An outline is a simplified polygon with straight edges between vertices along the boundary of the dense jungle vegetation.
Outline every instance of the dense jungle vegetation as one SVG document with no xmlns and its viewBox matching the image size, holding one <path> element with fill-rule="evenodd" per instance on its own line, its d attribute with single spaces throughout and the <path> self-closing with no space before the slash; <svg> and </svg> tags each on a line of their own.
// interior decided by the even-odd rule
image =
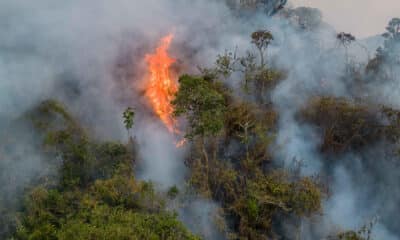
<svg viewBox="0 0 400 240">
<path fill-rule="evenodd" d="M 274 39 L 274 33 L 268 30 L 257 30 L 248 38 L 257 50 L 242 56 L 228 51 L 218 56 L 213 68 L 201 68 L 198 75 L 183 74 L 179 79 L 179 89 L 172 103 L 175 108 L 174 116 L 187 118 L 188 127 L 185 131 L 185 137 L 190 145 L 190 153 L 184 161 L 189 171 L 184 185 L 204 198 L 214 200 L 221 208 L 221 216 L 224 220 L 219 229 L 227 239 L 253 240 L 270 239 L 300 239 L 302 224 L 324 214 L 323 207 L 324 200 L 330 197 L 329 179 L 325 172 L 319 175 L 307 176 L 301 174 L 302 163 L 294 158 L 293 165 L 288 167 L 274 161 L 273 150 L 280 116 L 271 100 L 270 92 L 288 76 L 287 70 L 277 68 L 269 61 L 267 52 Z M 0 233 L 0 239 L 30 240 L 75 239 L 150 239 L 174 240 L 187 239 L 202 239 L 201 235 L 192 233 L 179 219 L 177 213 L 167 207 L 169 202 L 180 195 L 185 194 L 185 190 L 172 186 L 168 192 L 159 191 L 152 183 L 136 179 L 134 175 L 135 165 L 138 160 L 135 139 L 130 137 L 129 142 L 99 142 L 68 110 L 68 106 L 51 99 L 41 103 L 10 123 L 9 129 L 20 129 L 16 132 L 0 131 L 0 155 L 19 141 L 34 136 L 37 149 L 51 168 L 48 174 L 35 176 L 27 188 L 16 190 L 24 197 L 6 196 L 0 198 L 0 223 L 6 230 Z M 296 114 L 296 120 L 314 127 L 322 137 L 318 151 L 323 155 L 330 155 L 329 161 L 339 161 L 339 156 L 351 151 L 359 151 L 380 142 L 397 146 L 400 139 L 400 111 L 359 97 L 352 98 L 315 95 Z M 349 70 L 342 77 L 356 81 L 359 88 L 363 88 L 364 82 L 385 81 L 395 78 L 391 66 L 398 64 L 398 56 L 391 50 L 400 43 L 400 19 L 392 19 L 384 35 L 385 43 L 363 69 Z M 368 223 L 360 229 L 332 229 L 325 239 L 350 240 L 370 240 L 374 222 Z M 233 73 L 242 75 L 240 94 L 232 90 L 226 82 Z M 132 108 L 127 110 L 122 117 L 128 130 L 133 127 L 135 114 Z M 356 40 L 351 34 L 339 33 L 336 40 L 345 47 Z M 0 177 L 5 183 L 13 181 L 13 177 L 0 169 Z M 293 226 L 289 233 L 285 227 L 288 223 Z"/>
</svg>

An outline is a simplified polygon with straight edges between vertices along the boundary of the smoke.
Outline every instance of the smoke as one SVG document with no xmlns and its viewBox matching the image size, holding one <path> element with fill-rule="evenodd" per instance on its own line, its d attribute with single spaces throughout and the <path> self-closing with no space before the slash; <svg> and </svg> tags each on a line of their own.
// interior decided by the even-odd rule
<svg viewBox="0 0 400 240">
<path fill-rule="evenodd" d="M 303 162 L 302 174 L 307 175 L 325 173 L 332 178 L 331 196 L 324 204 L 324 215 L 319 219 L 320 223 L 302 233 L 304 239 L 320 239 L 326 236 L 326 232 L 354 229 L 358 229 L 377 217 L 378 221 L 373 230 L 372 234 L 375 239 L 397 239 L 399 235 L 396 217 L 393 213 L 398 211 L 396 206 L 399 202 L 398 193 L 395 186 L 398 181 L 398 155 L 387 154 L 394 151 L 392 146 L 388 147 L 386 143 L 380 143 L 376 146 L 356 152 L 351 152 L 343 156 L 331 156 L 321 155 L 319 148 L 321 141 L 321 133 L 309 125 L 298 121 L 295 116 L 305 105 L 307 101 L 316 96 L 344 97 L 354 99 L 366 95 L 368 100 L 376 104 L 384 104 L 398 108 L 398 86 L 398 77 L 386 82 L 362 83 L 368 86 L 362 93 L 354 89 L 355 83 L 345 76 L 346 59 L 344 52 L 335 41 L 335 34 L 321 24 L 322 29 L 318 28 L 300 34 L 290 27 L 278 28 L 274 34 L 278 36 L 278 45 L 275 53 L 277 64 L 288 70 L 288 78 L 278 85 L 273 92 L 272 100 L 280 115 L 275 156 L 286 165 L 291 164 L 293 157 Z M 350 57 L 359 64 L 359 70 L 366 66 L 369 57 L 356 43 L 349 48 Z M 360 42 L 367 45 L 368 51 L 373 53 L 375 44 L 369 40 Z M 279 36 L 286 36 L 287 41 Z"/>
<path fill-rule="evenodd" d="M 138 130 L 136 136 L 138 140 L 138 150 L 143 162 L 139 162 L 138 177 L 140 178 L 156 182 L 161 188 L 166 189 L 174 185 L 183 187 L 185 176 L 185 168 L 183 160 L 186 152 L 184 147 L 180 148 L 176 148 L 176 138 L 168 132 L 165 131 L 165 126 L 155 123 L 143 122 L 138 124 L 137 128 Z"/>
<path fill-rule="evenodd" d="M 0 119 L 14 119 L 43 100 L 51 98 L 63 101 L 78 119 L 97 137 L 101 139 L 127 140 L 126 132 L 122 124 L 121 113 L 128 106 L 136 106 L 138 119 L 133 132 L 140 147 L 138 161 L 139 177 L 159 183 L 164 189 L 173 185 L 183 186 L 185 174 L 183 159 L 185 149 L 177 149 L 171 144 L 175 140 L 149 111 L 143 98 L 141 86 L 145 72 L 144 54 L 151 52 L 161 36 L 171 32 L 175 34 L 175 42 L 170 54 L 184 64 L 186 71 L 194 71 L 197 65 L 211 65 L 215 56 L 225 48 L 230 48 L 242 40 L 242 36 L 248 36 L 251 30 L 234 20 L 233 14 L 223 1 L 208 1 L 198 0 L 189 2 L 184 0 L 175 1 L 161 0 L 139 1 L 123 0 L 111 1 L 103 0 L 83 1 L 77 0 L 58 2 L 43 0 L 32 2 L 24 0 L 0 1 Z M 36 175 L 49 174 L 47 165 L 43 162 L 44 156 L 23 149 L 35 149 L 35 144 L 21 141 L 11 153 L 2 155 L 0 167 L 9 175 L 17 177 L 19 181 L 9 188 L 24 188 Z M 196 199 L 193 208 L 207 207 L 211 203 Z M 21 161 L 13 161 L 14 156 L 27 156 Z M 0 195 L 7 196 L 11 191 L 3 190 Z"/>
<path fill-rule="evenodd" d="M 383 31 L 387 23 L 392 18 L 396 17 L 400 11 L 400 3 L 395 0 L 383 0 L 379 1 L 369 0 L 354 0 L 350 1 L 342 0 L 331 1 L 311 0 L 290 0 L 291 3 L 296 6 L 307 6 L 317 8 L 321 10 L 324 16 L 325 21 L 333 25 L 339 32 L 343 31 L 352 33 L 361 38 L 377 35 Z"/>
<path fill-rule="evenodd" d="M 161 37 L 172 32 L 175 37 L 169 53 L 179 61 L 182 72 L 195 72 L 198 66 L 212 66 L 217 54 L 237 47 L 240 53 L 250 49 L 249 37 L 252 31 L 267 28 L 274 34 L 275 40 L 268 54 L 272 64 L 288 71 L 288 77 L 273 90 L 272 101 L 279 112 L 280 120 L 276 143 L 279 147 L 275 154 L 277 160 L 287 165 L 295 158 L 304 161 L 303 175 L 310 175 L 326 169 L 327 159 L 317 151 L 322 137 L 317 130 L 296 120 L 295 115 L 311 96 L 320 95 L 354 97 L 352 86 L 343 76 L 346 62 L 343 49 L 338 48 L 333 28 L 321 21 L 308 31 L 300 30 L 292 18 L 268 17 L 265 11 L 240 17 L 221 0 L 153 0 L 143 1 L 121 0 L 76 0 L 57 2 L 50 0 L 38 0 L 34 2 L 24 0 L 0 1 L 0 121 L 15 118 L 42 100 L 52 98 L 62 100 L 82 122 L 99 138 L 123 140 L 127 138 L 121 119 L 121 113 L 127 105 L 136 107 L 138 117 L 133 131 L 139 146 L 138 176 L 143 179 L 155 181 L 164 189 L 174 185 L 182 186 L 186 172 L 183 162 L 186 149 L 175 149 L 174 139 L 148 109 L 142 93 L 143 77 L 146 73 L 144 55 L 152 51 Z M 333 179 L 333 197 L 327 200 L 322 223 L 317 226 L 327 230 L 337 225 L 340 229 L 357 228 L 376 215 L 381 217 L 374 231 L 378 239 L 395 239 L 399 234 L 395 216 L 400 195 L 395 189 L 399 179 L 396 168 L 386 161 L 376 161 L 375 165 L 367 164 L 384 157 L 378 146 L 362 154 L 356 153 L 341 157 L 347 165 L 336 165 L 331 168 Z M 4 155 L 0 164 L 11 175 L 17 176 L 22 187 L 39 172 L 47 174 L 42 155 L 20 149 L 34 149 L 32 143 L 21 141 L 11 154 Z M 385 84 L 370 84 L 366 94 L 376 98 L 376 102 L 398 107 L 398 80 Z M 190 209 L 181 214 L 184 221 L 190 218 L 192 212 L 200 217 L 203 228 L 210 233 L 210 222 L 206 212 L 216 208 L 214 203 L 196 199 Z M 366 62 L 367 55 L 354 45 L 350 52 L 361 62 Z M 305 239 L 318 239 L 315 228 L 311 227 L 309 231 L 304 231 Z M 24 159 L 23 164 L 12 161 L 15 156 L 31 156 Z M 0 194 L 5 196 L 10 191 L 3 190 Z M 386 185 L 394 188 L 382 188 Z"/>
<path fill-rule="evenodd" d="M 228 230 L 224 221 L 220 215 L 220 211 L 219 205 L 209 200 L 200 198 L 196 196 L 185 196 L 186 199 L 180 200 L 182 205 L 181 207 L 177 209 L 181 219 L 185 224 L 192 232 L 201 236 L 205 239 L 224 239 L 223 231 Z"/>
</svg>

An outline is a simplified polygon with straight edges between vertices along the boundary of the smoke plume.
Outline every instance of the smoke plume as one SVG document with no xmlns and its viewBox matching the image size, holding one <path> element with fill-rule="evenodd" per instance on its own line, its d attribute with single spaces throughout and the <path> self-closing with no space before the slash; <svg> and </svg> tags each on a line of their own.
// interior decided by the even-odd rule
<svg viewBox="0 0 400 240">
<path fill-rule="evenodd" d="M 353 229 L 361 226 L 377 215 L 379 219 L 373 233 L 377 239 L 398 239 L 400 227 L 396 217 L 400 195 L 396 185 L 400 179 L 394 160 L 384 154 L 384 143 L 362 152 L 350 153 L 340 157 L 337 165 L 326 166 L 327 157 L 320 154 L 318 150 L 322 136 L 312 126 L 298 122 L 296 114 L 312 96 L 322 95 L 353 98 L 357 97 L 351 83 L 343 77 L 346 62 L 344 51 L 337 46 L 334 29 L 319 18 L 323 16 L 315 9 L 310 12 L 300 12 L 293 19 L 282 15 L 268 16 L 274 11 L 269 8 L 249 14 L 239 13 L 233 7 L 237 1 L 209 0 L 151 0 L 143 1 L 121 0 L 77 0 L 63 1 L 41 0 L 7 0 L 0 3 L 0 127 L 6 127 L 6 121 L 14 119 L 44 99 L 53 98 L 63 101 L 72 111 L 98 138 L 105 139 L 128 140 L 121 118 L 121 113 L 128 106 L 136 107 L 138 117 L 133 131 L 139 146 L 140 165 L 137 173 L 140 178 L 157 182 L 165 189 L 174 185 L 183 186 L 186 172 L 183 162 L 186 149 L 175 149 L 174 139 L 149 109 L 143 94 L 143 77 L 146 73 L 145 54 L 153 51 L 160 37 L 172 32 L 175 37 L 169 54 L 178 60 L 177 73 L 197 73 L 197 66 L 213 66 L 216 55 L 228 49 L 244 53 L 251 48 L 249 35 L 257 29 L 269 29 L 275 38 L 268 57 L 273 65 L 288 72 L 288 77 L 272 91 L 272 101 L 280 115 L 276 144 L 278 148 L 274 153 L 277 162 L 287 166 L 295 158 L 304 161 L 303 175 L 312 175 L 321 171 L 331 172 L 333 178 L 332 197 L 327 200 L 319 229 L 311 226 L 304 226 L 303 239 L 322 239 L 321 229 Z M 49 169 L 35 149 L 34 142 L 21 141 L 8 153 L 1 155 L 0 168 L 17 179 L 14 186 L 1 190 L 0 196 L 10 196 L 12 187 L 21 188 L 38 174 L 47 174 Z M 376 102 L 399 108 L 399 84 L 398 79 L 384 84 L 371 83 L 363 94 L 369 96 Z M 201 199 L 195 199 L 188 210 L 181 214 L 185 222 L 190 214 L 199 215 L 199 221 L 207 232 L 211 231 L 209 222 L 201 209 L 211 212 L 217 204 Z M 355 44 L 349 51 L 363 65 L 368 61 L 368 54 Z M 301 30 L 298 19 L 311 24 L 307 31 Z M 230 86 L 235 88 L 237 79 L 231 79 Z M 13 161 L 17 158 L 24 161 Z"/>
</svg>

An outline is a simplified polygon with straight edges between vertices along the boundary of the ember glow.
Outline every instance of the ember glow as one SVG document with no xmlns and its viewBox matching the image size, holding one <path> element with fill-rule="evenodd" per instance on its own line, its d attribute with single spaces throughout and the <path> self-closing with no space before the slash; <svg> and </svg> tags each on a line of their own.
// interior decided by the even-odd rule
<svg viewBox="0 0 400 240">
<path fill-rule="evenodd" d="M 153 54 L 146 54 L 146 61 L 148 65 L 149 75 L 147 82 L 146 91 L 145 95 L 146 95 L 154 111 L 170 132 L 176 132 L 174 127 L 175 121 L 172 115 L 174 110 L 170 102 L 172 101 L 178 88 L 176 80 L 171 78 L 170 69 L 171 65 L 176 61 L 168 55 L 168 50 L 173 38 L 173 34 L 170 34 L 161 39 L 160 43 L 156 50 Z"/>
</svg>

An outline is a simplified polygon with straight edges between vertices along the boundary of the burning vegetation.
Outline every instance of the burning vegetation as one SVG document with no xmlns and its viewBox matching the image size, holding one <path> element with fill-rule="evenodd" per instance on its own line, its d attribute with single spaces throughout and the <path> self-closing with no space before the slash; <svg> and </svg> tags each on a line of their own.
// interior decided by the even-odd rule
<svg viewBox="0 0 400 240">
<path fill-rule="evenodd" d="M 400 224 L 392 219 L 397 219 L 400 194 L 394 189 L 398 189 L 400 154 L 400 110 L 360 95 L 339 97 L 320 91 L 314 91 L 302 101 L 281 106 L 274 97 L 277 90 L 290 80 L 292 69 L 280 68 L 268 52 L 276 39 L 272 30 L 260 29 L 248 35 L 248 42 L 254 47 L 242 55 L 227 51 L 217 57 L 214 64 L 195 73 L 186 73 L 178 77 L 171 69 L 176 60 L 168 53 L 175 35 L 170 34 L 161 39 L 154 51 L 145 55 L 147 73 L 143 77 L 147 105 L 163 124 L 168 135 L 181 135 L 185 137 L 177 146 L 187 143 L 188 153 L 181 160 L 184 164 L 184 180 L 178 185 L 164 189 L 149 181 L 140 180 L 136 176 L 143 162 L 135 132 L 136 119 L 144 113 L 130 107 L 122 113 L 123 120 L 130 141 L 105 141 L 98 138 L 91 127 L 86 125 L 63 104 L 55 100 L 47 100 L 36 105 L 9 124 L 0 134 L 0 160 L 7 155 L 14 162 L 24 162 L 24 158 L 14 152 L 14 145 L 33 136 L 34 147 L 49 172 L 37 174 L 12 197 L 0 195 L 0 238 L 21 240 L 114 239 L 194 240 L 205 239 L 249 240 L 276 239 L 298 240 L 302 239 L 371 240 L 376 221 L 397 234 Z M 392 208 L 379 208 L 383 220 L 368 216 L 358 229 L 348 229 L 327 221 L 325 204 L 333 198 L 332 183 L 336 173 L 333 167 L 338 161 L 348 170 L 361 169 L 366 175 L 349 176 L 361 185 L 374 185 L 366 192 L 373 198 L 360 205 L 368 205 L 375 200 L 380 204 L 390 197 Z M 348 49 L 356 40 L 352 35 L 341 33 L 336 36 L 345 48 L 344 70 L 339 79 L 345 79 L 358 89 L 368 89 L 371 82 L 380 83 L 398 80 L 398 56 L 392 50 L 400 45 L 400 19 L 389 22 L 383 48 L 378 50 L 375 57 L 355 72 L 351 72 Z M 304 138 L 296 144 L 315 143 L 315 151 L 305 156 L 312 158 L 318 155 L 322 167 L 311 175 L 304 171 L 310 161 L 292 156 L 290 164 L 279 153 L 293 150 L 287 142 L 279 142 L 279 136 L 289 124 L 295 125 L 291 138 L 302 134 L 296 131 L 312 128 L 319 140 Z M 181 210 L 190 198 L 206 199 L 217 206 L 216 219 L 212 224 L 219 236 L 210 238 L 212 230 L 200 227 L 204 220 L 198 220 L 194 227 L 182 220 Z M 0 167 L 1 192 L 17 178 Z M 320 25 L 300 18 L 297 30 L 306 32 Z M 252 9 L 266 1 L 238 1 Z M 186 129 L 181 132 L 177 123 L 178 116 L 187 120 Z M 270 1 L 276 12 L 287 1 Z M 305 8 L 291 14 L 305 14 Z M 365 157 L 379 146 L 379 150 L 371 156 Z M 239 83 L 237 88 L 232 87 L 233 80 Z M 280 108 L 291 108 L 291 114 Z M 381 165 L 386 167 L 381 171 L 376 171 Z"/>
<path fill-rule="evenodd" d="M 170 132 L 175 132 L 175 121 L 172 115 L 174 110 L 171 103 L 178 88 L 177 83 L 171 76 L 170 70 L 171 66 L 176 60 L 168 55 L 168 50 L 173 39 L 173 35 L 171 34 L 161 39 L 159 45 L 154 53 L 146 55 L 146 61 L 148 65 L 149 76 L 146 80 L 147 85 L 145 94 L 149 101 L 153 110 L 164 124 Z"/>
</svg>

